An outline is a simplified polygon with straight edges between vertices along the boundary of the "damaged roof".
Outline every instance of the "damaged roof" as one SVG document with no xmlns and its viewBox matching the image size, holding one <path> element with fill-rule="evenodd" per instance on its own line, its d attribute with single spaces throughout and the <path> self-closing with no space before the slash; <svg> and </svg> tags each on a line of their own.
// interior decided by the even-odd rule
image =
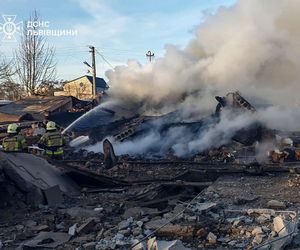
<svg viewBox="0 0 300 250">
<path fill-rule="evenodd" d="M 15 122 L 23 120 L 43 119 L 44 115 L 48 113 L 52 113 L 56 111 L 60 111 L 61 108 L 67 104 L 72 103 L 72 97 L 67 97 L 61 96 L 57 97 L 51 96 L 52 97 L 38 96 L 33 96 L 35 97 L 30 97 L 13 102 L 1 107 L 0 108 L 0 122 Z"/>
<path fill-rule="evenodd" d="M 135 110 L 130 109 L 130 108 L 119 105 L 115 103 L 102 103 L 104 104 L 100 105 L 93 110 L 92 110 L 86 115 L 85 119 L 78 120 L 78 122 L 72 127 L 72 131 L 81 132 L 85 131 L 89 131 L 93 129 L 98 127 L 103 128 L 103 127 L 118 121 L 127 121 L 127 119 L 130 119 L 137 116 L 138 115 Z"/>
</svg>

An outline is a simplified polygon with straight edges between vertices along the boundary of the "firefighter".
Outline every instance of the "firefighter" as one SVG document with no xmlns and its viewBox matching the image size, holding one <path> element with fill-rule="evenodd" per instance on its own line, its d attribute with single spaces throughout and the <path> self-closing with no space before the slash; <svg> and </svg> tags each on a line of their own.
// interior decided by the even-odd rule
<svg viewBox="0 0 300 250">
<path fill-rule="evenodd" d="M 51 121 L 49 121 L 46 126 L 46 133 L 43 135 L 39 141 L 38 145 L 39 147 L 44 149 L 47 156 L 51 158 L 62 159 L 64 154 L 64 150 L 65 140 L 62 134 L 57 130 L 55 122 Z"/>
<path fill-rule="evenodd" d="M 19 135 L 19 128 L 17 124 L 13 123 L 14 124 L 10 124 L 7 129 L 8 136 L 3 139 L 2 146 L 4 152 L 21 152 L 23 151 L 27 148 L 27 144 L 25 138 L 21 135 Z"/>
<path fill-rule="evenodd" d="M 290 162 L 296 161 L 297 160 L 296 158 L 296 154 L 294 146 L 293 148 L 293 143 L 292 139 L 288 138 L 284 138 L 283 140 L 282 138 L 282 150 L 285 154 L 285 161 Z"/>
</svg>

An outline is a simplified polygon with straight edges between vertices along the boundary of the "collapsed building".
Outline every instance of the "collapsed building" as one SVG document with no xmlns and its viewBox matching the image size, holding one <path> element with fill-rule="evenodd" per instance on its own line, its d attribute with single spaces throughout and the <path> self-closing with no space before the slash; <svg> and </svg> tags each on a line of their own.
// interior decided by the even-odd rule
<svg viewBox="0 0 300 250">
<path fill-rule="evenodd" d="M 222 109 L 226 111 L 230 110 L 232 119 L 244 113 L 254 114 L 257 110 L 244 98 L 237 92 L 227 94 L 225 97 L 216 97 L 217 102 L 216 111 L 212 115 L 191 121 L 185 121 L 181 116 L 180 111 L 176 111 L 159 116 L 149 116 L 138 114 L 132 111 L 116 105 L 106 106 L 103 107 L 99 106 L 95 112 L 90 114 L 84 119 L 73 125 L 70 128 L 75 134 L 82 137 L 74 140 L 74 146 L 83 148 L 87 148 L 93 151 L 99 152 L 101 147 L 100 143 L 98 148 L 92 146 L 108 138 L 113 141 L 117 149 L 125 145 L 129 145 L 128 140 L 132 144 L 149 143 L 146 152 L 130 154 L 136 158 L 140 154 L 140 158 L 165 158 L 172 155 L 178 158 L 176 151 L 177 141 L 183 141 L 181 147 L 187 147 L 190 140 L 188 136 L 201 138 L 208 130 L 212 130 L 220 124 Z M 192 159 L 201 155 L 206 155 L 213 154 L 214 150 L 221 152 L 220 149 L 229 150 L 232 155 L 234 150 L 236 156 L 242 158 L 251 158 L 255 161 L 257 143 L 269 143 L 275 145 L 278 138 L 289 138 L 293 141 L 296 148 L 299 142 L 299 136 L 298 132 L 279 131 L 268 127 L 259 121 L 252 119 L 245 125 L 235 128 L 233 132 L 224 130 L 220 132 L 228 135 L 226 139 L 223 143 L 217 141 L 202 149 L 189 150 L 185 149 L 184 154 L 179 153 L 179 157 Z M 179 134 L 184 134 L 186 141 L 182 138 L 176 138 L 172 139 L 174 133 Z M 154 137 L 159 137 L 159 141 L 147 142 L 146 137 L 150 137 L 149 141 Z"/>
<path fill-rule="evenodd" d="M 256 149 L 258 144 L 262 144 L 266 141 L 277 142 L 279 136 L 293 140 L 295 148 L 298 144 L 299 133 L 275 130 L 255 121 L 235 130 L 225 142 L 212 144 L 203 150 L 193 151 L 185 157 L 176 155 L 171 141 L 163 146 L 151 145 L 146 149 L 147 153 L 131 154 L 121 154 L 117 152 L 118 146 L 129 142 L 133 144 L 148 135 L 157 134 L 161 140 L 167 140 L 172 131 L 184 131 L 197 136 L 207 129 L 218 126 L 222 120 L 222 113 L 228 109 L 233 110 L 233 115 L 248 112 L 255 113 L 256 109 L 237 92 L 221 97 L 215 97 L 218 102 L 215 114 L 193 121 L 180 120 L 179 110 L 160 116 L 145 116 L 119 106 L 99 106 L 66 129 L 66 136 L 71 129 L 77 139 L 73 140 L 64 160 L 47 162 L 39 157 L 26 154 L 1 154 L 0 173 L 0 192 L 7 195 L 1 195 L 0 205 L 3 212 L 0 218 L 0 248 L 43 249 L 72 249 L 77 247 L 81 249 L 213 249 L 284 249 L 287 245 L 290 249 L 299 247 L 298 218 L 297 208 L 300 202 L 296 194 L 300 190 L 297 161 L 288 161 L 284 158 L 277 162 L 258 162 Z"/>
</svg>

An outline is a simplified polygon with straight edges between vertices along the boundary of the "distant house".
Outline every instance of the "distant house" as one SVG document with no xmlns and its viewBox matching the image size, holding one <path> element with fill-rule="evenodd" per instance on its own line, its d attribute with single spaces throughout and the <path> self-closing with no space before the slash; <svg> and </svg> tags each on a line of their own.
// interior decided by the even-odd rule
<svg viewBox="0 0 300 250">
<path fill-rule="evenodd" d="M 93 99 L 93 77 L 88 75 L 83 76 L 67 82 L 65 83 L 63 91 L 55 92 L 54 95 L 57 96 L 73 96 L 79 99 L 84 100 L 88 100 Z M 108 89 L 109 87 L 104 79 L 102 78 L 97 77 L 96 80 L 96 91 L 97 95 Z"/>
</svg>

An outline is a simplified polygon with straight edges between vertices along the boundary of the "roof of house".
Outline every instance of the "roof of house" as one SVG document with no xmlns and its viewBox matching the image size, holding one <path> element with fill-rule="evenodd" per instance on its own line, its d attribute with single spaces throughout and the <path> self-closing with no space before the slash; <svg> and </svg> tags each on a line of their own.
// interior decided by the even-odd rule
<svg viewBox="0 0 300 250">
<path fill-rule="evenodd" d="M 13 122 L 20 122 L 24 120 L 30 121 L 35 120 L 32 115 L 28 113 L 18 114 L 11 114 L 1 113 L 0 111 L 0 124 L 3 124 Z"/>
<path fill-rule="evenodd" d="M 109 87 L 105 80 L 102 78 L 96 77 L 96 86 L 97 88 L 108 89 Z M 93 82 L 93 77 L 89 75 L 86 75 L 86 76 L 91 83 Z"/>
<path fill-rule="evenodd" d="M 71 97 L 66 97 L 62 96 L 58 97 L 53 97 L 33 96 L 35 97 L 30 97 L 13 102 L 4 106 L 0 107 L 0 122 L 4 122 L 11 119 L 19 119 L 25 115 L 30 114 L 34 116 L 39 117 L 46 112 L 52 112 L 56 110 L 69 102 L 73 102 Z"/>
<path fill-rule="evenodd" d="M 103 78 L 97 77 L 96 78 L 96 88 L 107 89 L 109 88 L 109 86 Z M 86 77 L 92 85 L 93 81 L 93 77 L 89 75 L 85 75 L 74 79 L 70 81 L 67 82 L 71 82 L 79 79 L 85 77 Z"/>
<path fill-rule="evenodd" d="M 0 105 L 6 105 L 12 102 L 13 101 L 7 100 L 0 100 Z"/>
</svg>

